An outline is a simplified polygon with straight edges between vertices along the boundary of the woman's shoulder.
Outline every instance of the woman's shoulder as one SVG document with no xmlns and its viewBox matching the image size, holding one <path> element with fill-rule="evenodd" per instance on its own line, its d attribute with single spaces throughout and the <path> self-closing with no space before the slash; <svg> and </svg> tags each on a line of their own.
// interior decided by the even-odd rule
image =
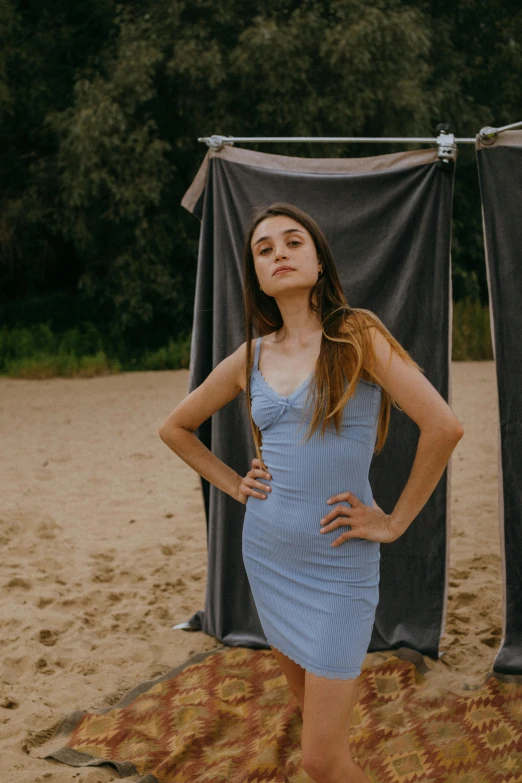
<svg viewBox="0 0 522 783">
<path fill-rule="evenodd" d="M 245 341 L 235 350 L 233 354 L 236 358 L 237 362 L 238 376 L 238 383 L 243 391 L 246 387 L 247 346 L 247 341 Z M 250 342 L 250 372 L 251 372 L 254 364 L 256 344 L 260 338 L 255 336 Z"/>
<path fill-rule="evenodd" d="M 362 346 L 363 350 L 372 351 L 378 343 L 382 343 L 383 340 L 393 345 L 397 342 L 389 330 L 377 314 L 370 310 L 362 308 L 353 308 L 344 316 L 341 326 L 341 334 L 348 336 L 357 335 L 363 344 Z"/>
<path fill-rule="evenodd" d="M 376 313 L 366 308 L 347 307 L 342 319 L 341 320 L 341 328 L 349 332 L 353 332 L 354 328 L 359 329 L 367 329 L 373 327 L 380 326 L 386 328 Z"/>
<path fill-rule="evenodd" d="M 363 367 L 360 374 L 361 379 L 374 384 L 376 380 L 369 368 L 373 363 L 375 348 L 375 341 L 379 339 L 379 335 L 388 331 L 385 326 L 375 313 L 370 310 L 363 308 L 350 308 L 342 320 L 340 332 L 343 336 L 354 339 L 359 346 L 363 354 Z"/>
</svg>

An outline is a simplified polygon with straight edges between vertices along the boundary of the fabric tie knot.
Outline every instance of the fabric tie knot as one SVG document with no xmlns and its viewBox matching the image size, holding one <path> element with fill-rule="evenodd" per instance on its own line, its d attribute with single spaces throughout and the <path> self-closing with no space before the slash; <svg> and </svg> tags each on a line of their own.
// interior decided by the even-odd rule
<svg viewBox="0 0 522 783">
<path fill-rule="evenodd" d="M 286 398 L 281 398 L 280 400 L 279 398 L 279 403 L 286 407 L 293 407 L 293 408 L 297 407 L 290 399 Z"/>
</svg>

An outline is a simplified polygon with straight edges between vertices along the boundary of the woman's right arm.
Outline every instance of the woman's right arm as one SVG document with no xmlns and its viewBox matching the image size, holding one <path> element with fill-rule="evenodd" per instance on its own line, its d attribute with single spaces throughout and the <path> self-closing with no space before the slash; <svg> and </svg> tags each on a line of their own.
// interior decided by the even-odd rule
<svg viewBox="0 0 522 783">
<path fill-rule="evenodd" d="M 194 431 L 213 414 L 238 396 L 245 386 L 246 343 L 243 343 L 237 350 L 220 362 L 200 385 L 184 398 L 182 402 L 171 412 L 159 430 L 160 437 L 177 455 L 205 479 L 240 502 L 246 503 L 245 491 L 240 492 L 240 486 L 245 479 L 213 454 L 195 435 Z M 250 486 L 266 486 L 250 478 Z M 265 471 L 258 470 L 259 475 L 265 475 Z"/>
</svg>

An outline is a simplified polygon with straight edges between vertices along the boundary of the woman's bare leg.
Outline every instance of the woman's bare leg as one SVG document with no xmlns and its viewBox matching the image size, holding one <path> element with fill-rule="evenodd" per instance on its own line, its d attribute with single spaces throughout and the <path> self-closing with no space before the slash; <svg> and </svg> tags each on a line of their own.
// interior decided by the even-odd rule
<svg viewBox="0 0 522 783">
<path fill-rule="evenodd" d="M 353 759 L 351 755 L 348 738 L 351 721 L 357 693 L 358 678 L 344 680 L 319 677 L 306 670 L 305 679 L 305 694 L 303 718 L 302 749 L 302 767 L 316 783 L 369 783 L 369 779 Z"/>
<path fill-rule="evenodd" d="M 302 714 L 304 707 L 305 670 L 300 666 L 278 650 L 272 647 L 272 650 L 287 680 L 289 687 L 294 694 L 299 704 Z"/>
</svg>

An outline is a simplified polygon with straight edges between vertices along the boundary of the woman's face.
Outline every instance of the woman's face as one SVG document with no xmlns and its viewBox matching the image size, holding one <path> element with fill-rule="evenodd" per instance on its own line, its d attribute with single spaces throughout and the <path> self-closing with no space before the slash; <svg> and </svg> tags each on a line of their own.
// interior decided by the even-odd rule
<svg viewBox="0 0 522 783">
<path fill-rule="evenodd" d="M 284 292 L 300 288 L 309 290 L 316 282 L 319 274 L 319 263 L 315 246 L 311 236 L 307 229 L 292 218 L 282 215 L 267 217 L 256 226 L 251 241 L 251 247 L 255 268 L 259 283 L 266 294 L 276 297 Z M 290 271 L 277 271 L 286 266 L 291 267 Z"/>
</svg>

